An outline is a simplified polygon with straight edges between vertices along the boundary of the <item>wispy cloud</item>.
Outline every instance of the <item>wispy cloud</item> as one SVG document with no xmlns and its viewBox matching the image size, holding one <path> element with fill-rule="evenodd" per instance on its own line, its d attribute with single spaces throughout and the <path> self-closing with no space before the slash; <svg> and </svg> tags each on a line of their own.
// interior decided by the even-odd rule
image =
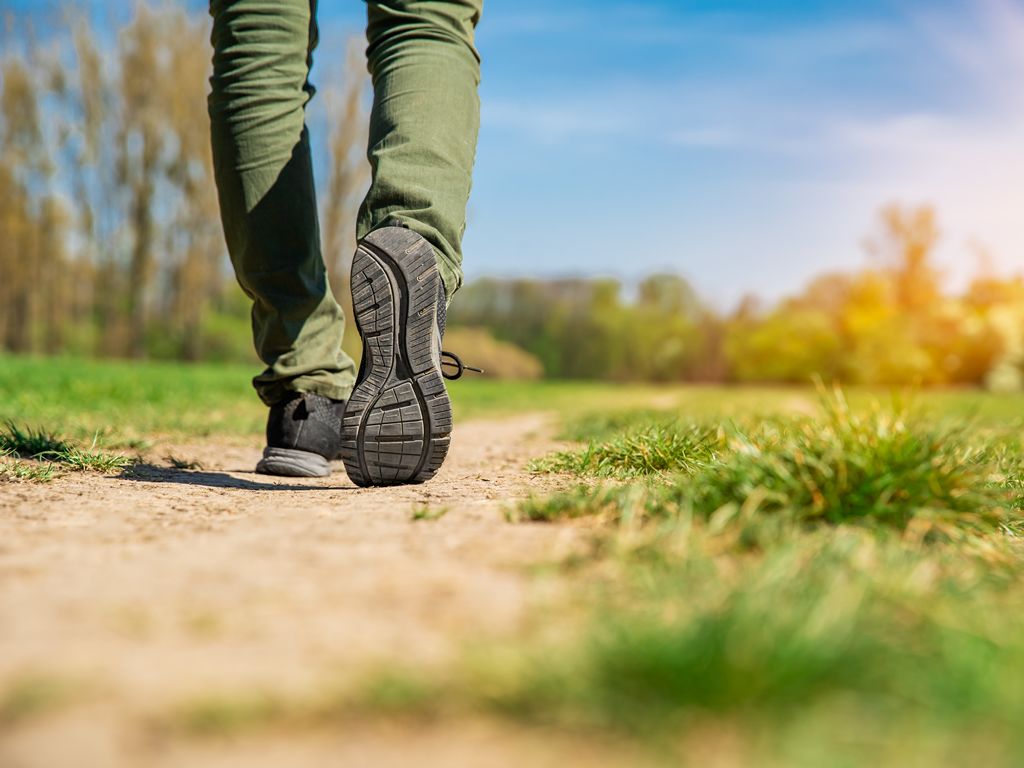
<svg viewBox="0 0 1024 768">
<path fill-rule="evenodd" d="M 873 120 L 844 119 L 833 123 L 826 136 L 836 152 L 846 152 L 854 161 L 847 168 L 847 177 L 861 185 L 861 194 L 932 202 L 939 209 L 947 232 L 943 256 L 955 273 L 965 273 L 964 244 L 979 241 L 990 248 L 998 265 L 1017 270 L 1024 268 L 1024 173 L 1024 100 L 1019 85 L 1024 79 L 1024 10 L 1006 0 L 982 0 L 965 16 L 954 17 L 933 11 L 916 15 L 916 24 L 960 79 L 956 85 L 963 95 L 943 109 L 925 113 L 899 112 Z"/>
<path fill-rule="evenodd" d="M 807 146 L 806 136 L 829 112 L 822 99 L 834 99 L 835 83 L 829 78 L 834 68 L 896 48 L 901 43 L 887 26 L 877 21 L 805 23 L 766 27 L 760 14 L 715 12 L 683 17 L 650 4 L 637 7 L 623 5 L 621 23 L 614 23 L 616 7 L 575 20 L 574 32 L 602 51 L 601 61 L 581 78 L 580 65 L 558 66 L 543 71 L 543 84 L 527 76 L 501 85 L 484 102 L 484 117 L 490 126 L 521 132 L 526 138 L 545 144 L 577 142 L 581 139 L 634 140 L 641 134 L 645 141 L 671 146 L 716 148 L 725 146 L 782 151 Z M 561 11 L 552 11 L 550 19 L 544 14 L 529 14 L 531 25 L 552 31 Z"/>
<path fill-rule="evenodd" d="M 636 126 L 597 103 L 584 101 L 556 103 L 549 103 L 530 100 L 520 101 L 505 99 L 491 99 L 485 101 L 482 108 L 482 118 L 486 126 L 515 131 L 534 141 L 544 144 L 560 144 L 589 138 L 622 136 L 634 132 Z"/>
</svg>

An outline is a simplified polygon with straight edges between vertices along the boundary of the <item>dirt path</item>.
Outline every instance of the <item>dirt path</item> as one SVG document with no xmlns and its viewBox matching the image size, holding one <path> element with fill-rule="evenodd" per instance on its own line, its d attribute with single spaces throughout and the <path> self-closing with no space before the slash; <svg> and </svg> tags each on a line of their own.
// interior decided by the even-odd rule
<svg viewBox="0 0 1024 768">
<path fill-rule="evenodd" d="M 503 421 L 471 422 L 458 428 L 449 460 L 437 479 L 426 486 L 362 490 L 350 485 L 340 465 L 332 478 L 315 481 L 278 481 L 250 474 L 260 451 L 259 443 L 162 445 L 131 478 L 72 474 L 47 485 L 0 485 L 0 700 L 29 680 L 80 681 L 89 697 L 0 727 L 0 766 L 230 765 L 403 765 L 404 744 L 422 742 L 417 764 L 468 765 L 544 764 L 551 747 L 485 724 L 459 726 L 457 739 L 440 726 L 400 735 L 375 726 L 347 735 L 262 735 L 253 743 L 155 743 L 139 735 L 136 725 L 184 701 L 211 694 L 269 690 L 305 694 L 385 661 L 443 665 L 472 637 L 514 633 L 543 586 L 522 566 L 564 555 L 582 540 L 573 528 L 507 524 L 501 510 L 532 490 L 545 490 L 524 471 L 525 462 L 551 447 L 544 417 L 530 416 Z M 413 521 L 413 512 L 424 505 L 449 511 L 437 521 Z M 161 456 L 200 462 L 199 471 L 173 470 Z M 480 744 L 504 743 L 484 760 Z"/>
</svg>

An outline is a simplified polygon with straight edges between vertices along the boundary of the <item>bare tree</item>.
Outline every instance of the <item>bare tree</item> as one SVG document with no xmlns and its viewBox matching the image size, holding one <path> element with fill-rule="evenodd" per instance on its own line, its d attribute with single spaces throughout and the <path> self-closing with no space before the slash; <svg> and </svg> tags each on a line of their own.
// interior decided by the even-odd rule
<svg viewBox="0 0 1024 768">
<path fill-rule="evenodd" d="M 2 123 L 0 165 L 4 170 L 4 213 L 5 245 L 0 263 L 3 270 L 4 347 L 13 352 L 31 352 L 33 318 L 37 303 L 37 288 L 40 269 L 38 211 L 37 204 L 38 190 L 44 187 L 48 164 L 43 147 L 39 105 L 38 84 L 33 76 L 32 61 L 35 48 L 31 48 L 24 59 L 9 55 L 0 68 L 3 87 L 0 93 L 0 119 Z"/>
<path fill-rule="evenodd" d="M 115 97 L 113 86 L 106 72 L 94 28 L 86 18 L 72 19 L 76 78 L 64 90 L 64 117 L 73 127 L 75 142 L 68 159 L 68 173 L 75 200 L 75 219 L 81 242 L 79 248 L 83 271 L 94 279 L 75 283 L 75 305 L 89 308 L 98 328 L 93 351 L 102 356 L 119 352 L 119 314 L 121 290 L 121 274 L 115 242 L 120 220 L 113 175 L 109 171 L 114 167 L 113 126 L 116 121 L 114 105 Z"/>
<path fill-rule="evenodd" d="M 147 325 L 146 293 L 152 276 L 155 244 L 159 235 L 155 212 L 156 198 L 165 139 L 161 101 L 165 85 L 174 75 L 167 66 L 159 15 L 144 4 L 138 4 L 134 21 L 122 32 L 120 65 L 122 109 L 118 138 L 117 179 L 128 194 L 128 219 L 132 234 L 132 246 L 128 270 L 127 307 L 129 327 L 128 352 L 133 357 L 144 356 Z"/>
<path fill-rule="evenodd" d="M 171 297 L 169 322 L 181 335 L 181 356 L 188 360 L 198 360 L 202 354 L 202 327 L 204 315 L 211 299 L 221 288 L 218 259 L 223 249 L 207 122 L 195 118 L 205 112 L 210 63 L 208 52 L 209 29 L 205 21 L 198 22 L 178 14 L 174 19 L 174 31 L 169 40 L 170 66 L 176 74 L 178 87 L 168 93 L 165 105 L 168 123 L 176 148 L 168 167 L 168 178 L 179 192 L 179 203 L 171 225 L 177 239 L 169 286 Z"/>
</svg>

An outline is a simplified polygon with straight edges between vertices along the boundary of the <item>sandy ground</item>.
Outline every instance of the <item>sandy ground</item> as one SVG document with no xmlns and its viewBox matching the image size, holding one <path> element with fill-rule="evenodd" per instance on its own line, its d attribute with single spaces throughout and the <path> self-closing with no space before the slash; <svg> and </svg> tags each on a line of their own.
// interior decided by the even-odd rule
<svg viewBox="0 0 1024 768">
<path fill-rule="evenodd" d="M 436 480 L 424 486 L 363 490 L 350 485 L 340 464 L 331 478 L 313 481 L 274 480 L 250 473 L 262 446 L 254 442 L 158 445 L 131 476 L 69 475 L 48 484 L 0 484 L 0 701 L 33 681 L 52 681 L 73 692 L 28 717 L 0 719 L 0 767 L 9 768 L 117 766 L 410 765 L 469 766 L 611 764 L 608 749 L 561 737 L 488 721 L 350 724 L 333 731 L 258 732 L 223 740 L 153 734 L 146 724 L 197 698 L 268 690 L 303 696 L 387 662 L 444 666 L 474 638 L 514 636 L 535 603 L 557 586 L 531 575 L 530 564 L 558 559 L 580 546 L 585 534 L 572 527 L 508 524 L 502 512 L 518 498 L 551 484 L 526 474 L 525 461 L 551 448 L 544 417 L 528 416 L 510 420 L 466 423 L 457 429 L 449 460 Z M 413 512 L 424 505 L 449 511 L 437 521 L 413 521 Z M 172 470 L 167 456 L 201 463 L 201 470 Z"/>
</svg>

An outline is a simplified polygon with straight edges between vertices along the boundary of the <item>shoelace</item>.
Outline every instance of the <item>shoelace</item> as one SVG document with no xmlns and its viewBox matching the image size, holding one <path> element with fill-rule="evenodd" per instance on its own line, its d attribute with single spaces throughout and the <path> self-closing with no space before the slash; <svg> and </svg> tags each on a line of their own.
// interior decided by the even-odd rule
<svg viewBox="0 0 1024 768">
<path fill-rule="evenodd" d="M 466 365 L 459 356 L 453 353 L 441 351 L 441 360 L 442 374 L 445 379 L 452 380 L 460 379 L 466 371 L 478 373 L 484 373 L 482 369 Z M 455 368 L 455 372 L 451 374 L 442 369 L 447 368 Z"/>
</svg>

